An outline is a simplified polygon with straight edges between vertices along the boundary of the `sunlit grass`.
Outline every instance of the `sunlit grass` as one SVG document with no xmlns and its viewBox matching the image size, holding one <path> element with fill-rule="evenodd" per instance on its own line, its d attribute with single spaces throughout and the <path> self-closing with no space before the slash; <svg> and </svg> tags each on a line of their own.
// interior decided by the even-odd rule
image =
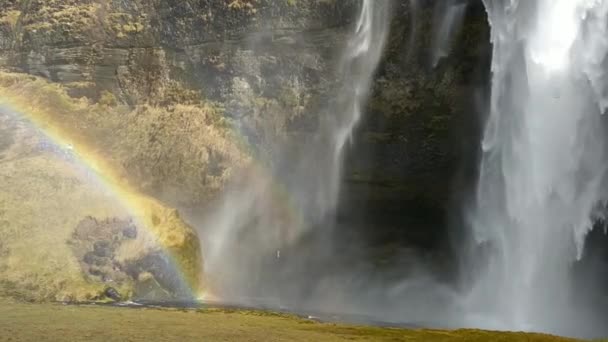
<svg viewBox="0 0 608 342">
<path fill-rule="evenodd" d="M 0 340 L 5 336 L 10 336 L 16 341 L 59 340 L 82 341 L 260 341 L 458 341 L 574 341 L 576 340 L 539 334 L 507 333 L 472 330 L 443 331 L 439 330 L 408 330 L 320 323 L 287 315 L 264 312 L 215 309 L 201 310 L 167 309 L 126 309 L 106 307 L 20 304 L 14 303 L 0 303 Z"/>
</svg>

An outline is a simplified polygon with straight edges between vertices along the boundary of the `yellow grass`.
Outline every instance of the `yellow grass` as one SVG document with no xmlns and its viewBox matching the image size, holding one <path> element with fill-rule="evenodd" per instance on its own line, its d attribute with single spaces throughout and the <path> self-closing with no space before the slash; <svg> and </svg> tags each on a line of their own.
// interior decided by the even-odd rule
<svg viewBox="0 0 608 342">
<path fill-rule="evenodd" d="M 265 312 L 210 310 L 200 311 L 186 310 L 127 309 L 104 307 L 84 307 L 6 303 L 0 303 L 0 341 L 235 341 L 381 341 L 560 341 L 575 341 L 575 340 L 538 334 L 488 332 L 473 330 L 444 331 L 434 330 L 406 330 L 318 323 L 293 317 Z"/>
</svg>

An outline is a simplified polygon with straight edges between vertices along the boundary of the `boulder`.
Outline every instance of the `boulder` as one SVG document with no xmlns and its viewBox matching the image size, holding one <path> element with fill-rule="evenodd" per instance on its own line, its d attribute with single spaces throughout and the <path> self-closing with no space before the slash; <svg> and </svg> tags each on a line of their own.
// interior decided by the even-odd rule
<svg viewBox="0 0 608 342">
<path fill-rule="evenodd" d="M 104 295 L 109 298 L 115 301 L 121 301 L 121 297 L 117 290 L 112 287 L 109 287 L 104 290 Z"/>
</svg>

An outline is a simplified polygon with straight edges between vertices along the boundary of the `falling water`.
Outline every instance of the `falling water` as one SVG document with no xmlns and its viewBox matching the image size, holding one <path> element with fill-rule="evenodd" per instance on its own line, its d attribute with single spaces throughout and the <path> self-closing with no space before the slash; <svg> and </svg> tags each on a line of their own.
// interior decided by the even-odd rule
<svg viewBox="0 0 608 342">
<path fill-rule="evenodd" d="M 351 37 L 345 46 L 338 64 L 338 75 L 341 79 L 341 84 L 333 102 L 329 107 L 326 114 L 322 116 L 316 141 L 300 157 L 298 167 L 288 181 L 290 192 L 304 212 L 307 220 L 321 221 L 332 215 L 338 202 L 341 178 L 344 150 L 362 116 L 362 106 L 366 103 L 375 71 L 382 55 L 389 24 L 389 1 L 363 0 L 360 14 Z"/>
<path fill-rule="evenodd" d="M 299 300 L 302 294 L 292 288 L 311 288 L 319 275 L 311 270 L 320 268 L 310 265 L 311 258 L 320 261 L 332 253 L 328 245 L 315 244 L 299 250 L 298 255 L 294 255 L 295 247 L 312 232 L 320 230 L 331 231 L 339 196 L 344 153 L 353 131 L 361 119 L 363 107 L 368 97 L 374 73 L 380 61 L 389 26 L 389 0 L 363 0 L 359 16 L 354 25 L 337 62 L 337 73 L 340 83 L 326 111 L 316 116 L 320 118 L 319 127 L 313 138 L 305 142 L 295 155 L 293 151 L 281 153 L 270 162 L 271 170 L 260 177 L 254 175 L 228 193 L 212 219 L 202 225 L 209 228 L 201 233 L 205 249 L 205 269 L 223 299 L 247 302 L 254 297 L 275 297 L 286 292 L 289 301 Z M 328 244 L 330 234 L 325 233 L 327 238 L 320 239 L 323 244 Z"/>
<path fill-rule="evenodd" d="M 432 64 L 435 68 L 441 59 L 448 56 L 451 45 L 454 39 L 454 35 L 459 31 L 463 23 L 466 10 L 468 4 L 466 1 L 458 0 L 447 0 L 436 3 L 435 16 L 433 40 L 434 43 L 432 53 Z"/>
<path fill-rule="evenodd" d="M 478 204 L 471 217 L 475 240 L 488 247 L 489 257 L 470 296 L 470 310 L 477 313 L 474 324 L 492 328 L 538 330 L 555 332 L 575 315 L 570 305 L 569 266 L 582 254 L 585 237 L 591 228 L 595 208 L 605 199 L 604 178 L 606 174 L 606 129 L 602 113 L 606 110 L 608 90 L 605 74 L 608 48 L 608 0 L 484 0 L 492 30 L 493 55 L 491 108 L 482 145 L 483 151 L 478 188 Z"/>
</svg>

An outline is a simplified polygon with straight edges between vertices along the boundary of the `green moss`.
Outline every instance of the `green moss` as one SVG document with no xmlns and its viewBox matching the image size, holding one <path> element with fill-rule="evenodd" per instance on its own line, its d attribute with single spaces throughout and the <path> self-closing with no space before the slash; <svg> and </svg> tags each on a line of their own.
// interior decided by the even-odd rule
<svg viewBox="0 0 608 342">
<path fill-rule="evenodd" d="M 14 29 L 21 15 L 21 11 L 17 10 L 9 10 L 3 13 L 0 13 L 0 25 L 4 24 L 9 26 Z"/>
<path fill-rule="evenodd" d="M 255 6 L 256 0 L 228 0 L 228 5 L 227 3 L 228 8 L 235 10 L 238 10 L 245 11 L 248 13 L 252 14 L 256 13 L 256 9 Z"/>
<path fill-rule="evenodd" d="M 139 16 L 135 16 L 129 13 L 117 12 L 110 12 L 102 18 L 104 19 L 103 24 L 108 28 L 115 34 L 117 38 L 121 39 L 126 38 L 134 34 L 140 34 L 145 31 L 146 23 L 146 18 Z"/>
<path fill-rule="evenodd" d="M 118 101 L 114 95 L 114 94 L 108 91 L 103 91 L 101 95 L 98 103 L 102 106 L 107 107 L 113 107 L 118 105 Z"/>
</svg>

